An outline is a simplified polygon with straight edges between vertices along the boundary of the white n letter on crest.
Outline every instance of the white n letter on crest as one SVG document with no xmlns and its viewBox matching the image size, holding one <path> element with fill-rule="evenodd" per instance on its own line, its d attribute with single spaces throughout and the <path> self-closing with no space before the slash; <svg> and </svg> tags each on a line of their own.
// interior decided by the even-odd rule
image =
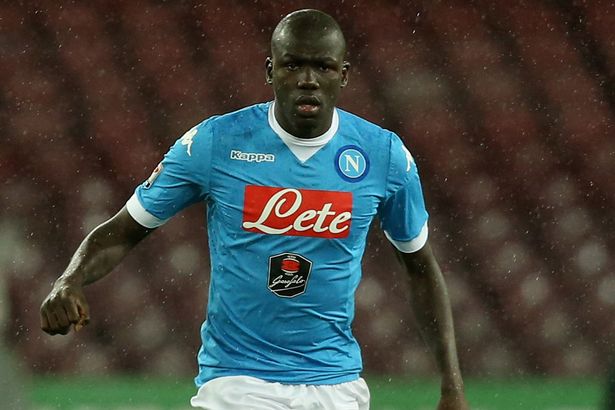
<svg viewBox="0 0 615 410">
<path fill-rule="evenodd" d="M 354 158 L 350 155 L 349 154 L 345 154 L 346 163 L 346 167 L 345 171 L 348 172 L 350 171 L 349 166 L 352 166 L 356 172 L 359 172 L 359 168 L 360 156 L 355 154 Z"/>
</svg>

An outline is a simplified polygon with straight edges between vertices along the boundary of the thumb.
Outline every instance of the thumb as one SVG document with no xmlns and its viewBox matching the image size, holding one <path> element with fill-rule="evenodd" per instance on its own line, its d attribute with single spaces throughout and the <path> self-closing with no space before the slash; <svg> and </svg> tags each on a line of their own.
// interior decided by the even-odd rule
<svg viewBox="0 0 615 410">
<path fill-rule="evenodd" d="M 89 312 L 89 307 L 85 301 L 81 301 L 77 306 L 79 317 L 79 318 L 76 324 L 75 322 L 74 328 L 75 332 L 79 331 L 85 326 L 89 323 L 90 319 Z"/>
</svg>

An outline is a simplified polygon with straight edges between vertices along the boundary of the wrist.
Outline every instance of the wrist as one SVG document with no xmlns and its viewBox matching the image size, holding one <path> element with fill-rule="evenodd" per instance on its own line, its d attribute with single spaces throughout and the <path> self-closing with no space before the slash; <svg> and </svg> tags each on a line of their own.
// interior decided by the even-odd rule
<svg viewBox="0 0 615 410">
<path fill-rule="evenodd" d="M 463 381 L 459 372 L 455 372 L 448 375 L 446 375 L 442 378 L 441 387 L 441 393 L 448 395 L 464 395 L 464 386 Z"/>
<path fill-rule="evenodd" d="M 81 276 L 73 273 L 74 274 L 68 275 L 63 274 L 54 282 L 54 287 L 83 287 L 83 281 Z"/>
</svg>

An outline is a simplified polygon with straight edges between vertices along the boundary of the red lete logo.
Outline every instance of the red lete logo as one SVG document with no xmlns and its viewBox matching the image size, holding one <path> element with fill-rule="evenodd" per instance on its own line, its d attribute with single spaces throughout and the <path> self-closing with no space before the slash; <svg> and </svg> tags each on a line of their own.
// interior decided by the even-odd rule
<svg viewBox="0 0 615 410">
<path fill-rule="evenodd" d="M 306 236 L 328 238 L 345 238 L 349 234 L 352 217 L 352 192 L 346 192 L 257 186 L 250 185 L 246 187 L 244 198 L 243 229 L 252 232 L 275 235 Z"/>
</svg>

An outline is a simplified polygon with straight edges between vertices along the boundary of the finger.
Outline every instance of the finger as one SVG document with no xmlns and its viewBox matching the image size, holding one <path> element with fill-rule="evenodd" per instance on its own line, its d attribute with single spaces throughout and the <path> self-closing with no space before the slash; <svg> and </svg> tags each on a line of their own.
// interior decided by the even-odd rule
<svg viewBox="0 0 615 410">
<path fill-rule="evenodd" d="M 54 314 L 58 324 L 56 328 L 55 329 L 55 333 L 53 334 L 58 334 L 65 335 L 69 332 L 70 328 L 70 323 L 69 323 L 65 314 L 64 311 L 56 311 Z"/>
<path fill-rule="evenodd" d="M 70 323 L 76 323 L 79 321 L 80 317 L 78 310 L 77 304 L 73 301 L 69 301 L 64 304 L 64 309 L 66 313 L 68 319 Z"/>
<path fill-rule="evenodd" d="M 74 330 L 75 332 L 79 332 L 87 323 L 82 319 L 81 319 L 75 324 L 74 325 Z"/>
<path fill-rule="evenodd" d="M 52 335 L 56 333 L 58 328 L 59 328 L 56 316 L 53 312 L 47 312 L 47 315 L 46 315 L 49 326 L 49 332 L 47 333 L 52 334 Z"/>
<path fill-rule="evenodd" d="M 62 332 L 63 330 L 58 324 L 57 316 L 52 312 L 46 312 L 45 315 L 45 321 L 46 321 L 48 325 L 44 332 L 48 333 L 50 335 L 55 335 Z"/>
<path fill-rule="evenodd" d="M 89 323 L 89 319 L 84 316 L 81 316 L 78 321 L 74 326 L 74 331 L 77 332 L 78 332 L 85 326 Z"/>
<path fill-rule="evenodd" d="M 89 319 L 85 318 L 86 317 L 81 317 L 78 322 L 74 325 L 74 329 L 76 333 L 77 332 L 80 331 L 83 327 L 89 324 Z"/>
<path fill-rule="evenodd" d="M 61 328 L 65 328 L 71 325 L 65 310 L 64 309 L 60 307 L 59 309 L 56 309 L 55 314 L 57 318 L 59 327 Z"/>
<path fill-rule="evenodd" d="M 90 319 L 89 307 L 87 303 L 85 302 L 79 302 L 77 306 L 79 317 L 80 323 L 81 321 L 83 325 L 87 325 L 89 323 Z"/>
<path fill-rule="evenodd" d="M 81 303 L 77 305 L 77 308 L 79 312 L 79 319 L 75 325 L 74 326 L 75 333 L 81 330 L 84 326 L 88 325 L 90 320 L 89 315 L 89 306 L 85 303 Z"/>
</svg>

